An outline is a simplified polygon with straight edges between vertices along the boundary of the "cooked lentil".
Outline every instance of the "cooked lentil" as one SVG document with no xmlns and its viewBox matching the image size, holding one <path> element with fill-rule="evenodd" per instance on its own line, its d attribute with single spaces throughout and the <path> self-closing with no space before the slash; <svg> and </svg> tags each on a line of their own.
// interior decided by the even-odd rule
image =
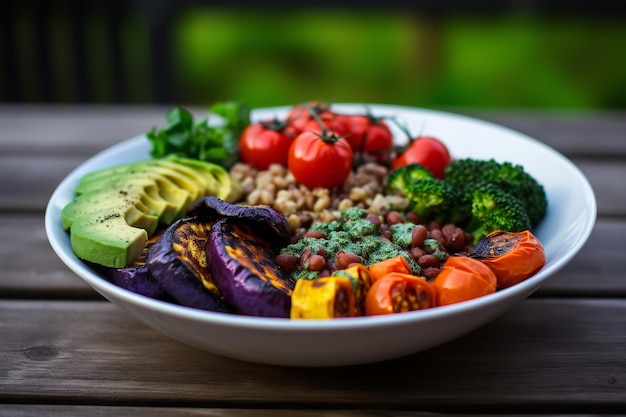
<svg viewBox="0 0 626 417">
<path fill-rule="evenodd" d="M 231 175 L 243 185 L 243 200 L 246 204 L 255 205 L 263 204 L 271 206 L 285 214 L 294 235 L 302 235 L 315 223 L 326 223 L 340 218 L 341 212 L 351 207 L 358 207 L 374 215 L 385 215 L 392 211 L 404 212 L 409 207 L 406 197 L 386 193 L 385 186 L 388 169 L 382 165 L 371 162 L 361 166 L 349 176 L 342 186 L 332 190 L 322 188 L 310 189 L 298 183 L 287 168 L 277 164 L 270 166 L 266 171 L 260 171 L 247 164 L 237 163 L 230 170 Z"/>
</svg>

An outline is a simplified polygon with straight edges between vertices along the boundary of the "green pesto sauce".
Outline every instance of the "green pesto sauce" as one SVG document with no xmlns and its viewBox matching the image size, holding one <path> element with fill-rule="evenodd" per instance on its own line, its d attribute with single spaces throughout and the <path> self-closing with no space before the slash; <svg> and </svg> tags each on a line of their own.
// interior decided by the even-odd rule
<svg viewBox="0 0 626 417">
<path fill-rule="evenodd" d="M 307 250 L 315 254 L 327 254 L 326 259 L 334 260 L 337 253 L 341 250 L 356 254 L 361 258 L 361 262 L 366 266 L 400 255 L 405 256 L 414 274 L 420 274 L 421 268 L 404 248 L 408 247 L 411 240 L 411 232 L 415 225 L 411 223 L 393 225 L 394 243 L 382 239 L 374 224 L 365 218 L 367 213 L 359 208 L 353 207 L 342 212 L 342 218 L 329 223 L 315 225 L 312 230 L 325 232 L 326 238 L 318 238 L 304 237 L 297 242 L 284 247 L 280 252 L 284 254 L 290 254 L 298 258 Z M 318 277 L 318 272 L 309 270 L 306 263 L 291 275 L 295 279 L 313 279 Z"/>
</svg>

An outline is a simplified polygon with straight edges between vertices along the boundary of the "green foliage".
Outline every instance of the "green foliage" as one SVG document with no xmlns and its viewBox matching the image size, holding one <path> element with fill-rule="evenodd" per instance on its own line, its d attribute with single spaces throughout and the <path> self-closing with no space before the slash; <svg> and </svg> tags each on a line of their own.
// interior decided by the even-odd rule
<svg viewBox="0 0 626 417">
<path fill-rule="evenodd" d="M 341 9 L 337 8 L 261 12 L 255 9 L 231 9 L 199 8 L 182 15 L 174 37 L 179 88 L 184 92 L 184 102 L 203 104 L 211 101 L 235 98 L 255 107 L 297 103 L 315 99 L 340 102 L 375 102 L 431 107 L 447 106 L 588 108 L 626 107 L 626 56 L 622 53 L 626 38 L 626 26 L 620 17 L 591 18 L 587 16 L 573 17 L 565 14 L 552 18 L 525 13 L 468 16 L 451 13 L 435 20 L 412 16 L 400 10 Z"/>
</svg>

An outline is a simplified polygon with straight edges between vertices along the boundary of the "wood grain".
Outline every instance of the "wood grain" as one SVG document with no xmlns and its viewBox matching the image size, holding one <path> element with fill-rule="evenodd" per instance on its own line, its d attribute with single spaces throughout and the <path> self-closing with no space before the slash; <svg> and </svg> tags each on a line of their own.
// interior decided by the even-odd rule
<svg viewBox="0 0 626 417">
<path fill-rule="evenodd" d="M 537 405 L 563 411 L 565 406 L 590 407 L 602 402 L 606 410 L 626 406 L 623 386 L 626 376 L 623 360 L 626 347 L 623 331 L 626 327 L 626 300 L 607 299 L 603 300 L 527 300 L 495 321 L 468 335 L 440 347 L 404 358 L 376 364 L 342 368 L 301 368 L 273 367 L 242 362 L 206 353 L 176 342 L 144 326 L 112 304 L 104 302 L 0 301 L 0 401 L 44 402 L 97 403 L 107 405 L 168 404 L 172 406 L 232 407 L 238 405 L 284 408 L 300 403 L 322 408 L 435 409 L 445 411 L 464 410 L 525 410 L 539 412 Z M 381 382 L 385 385 L 385 398 L 378 396 Z M 554 323 L 559 323 L 559 333 L 555 334 Z M 493 391 L 498 396 L 484 395 Z"/>
</svg>

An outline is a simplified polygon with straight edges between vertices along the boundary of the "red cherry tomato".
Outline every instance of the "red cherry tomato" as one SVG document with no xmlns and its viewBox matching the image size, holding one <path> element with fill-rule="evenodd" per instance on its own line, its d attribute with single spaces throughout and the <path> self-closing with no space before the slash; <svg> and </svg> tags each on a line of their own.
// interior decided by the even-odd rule
<svg viewBox="0 0 626 417">
<path fill-rule="evenodd" d="M 309 131 L 305 131 L 296 137 L 289 150 L 288 167 L 296 180 L 310 189 L 318 187 L 332 188 L 341 185 L 346 179 L 350 173 L 353 165 L 353 155 L 351 147 L 346 140 L 335 135 L 319 134 Z"/>
<path fill-rule="evenodd" d="M 398 156 L 392 162 L 392 170 L 408 164 L 417 163 L 422 165 L 429 169 L 436 178 L 444 179 L 444 171 L 450 162 L 450 154 L 445 144 L 436 138 L 428 136 L 420 136 L 411 142 L 406 150 Z"/>
<path fill-rule="evenodd" d="M 295 135 L 288 130 L 285 125 L 275 121 L 268 121 L 250 124 L 242 134 L 239 141 L 239 153 L 242 161 L 251 165 L 260 170 L 265 170 L 272 164 L 280 164 L 287 167 L 289 149 L 295 137 Z"/>
<path fill-rule="evenodd" d="M 326 132 L 339 136 L 344 136 L 348 137 L 350 133 L 349 127 L 345 123 L 343 118 L 327 112 L 319 115 L 317 119 L 315 118 L 310 119 L 303 127 L 303 131 L 309 131 L 320 134 L 324 134 Z"/>
<path fill-rule="evenodd" d="M 287 115 L 286 120 L 289 124 L 290 128 L 297 134 L 302 133 L 305 129 L 305 125 L 314 119 L 314 117 L 311 113 L 311 109 L 317 115 L 323 118 L 328 116 L 333 118 L 335 115 L 330 109 L 330 105 L 314 101 L 310 103 L 302 105 L 297 105 L 291 108 Z"/>
<path fill-rule="evenodd" d="M 346 137 L 354 152 L 363 152 L 373 155 L 377 161 L 382 162 L 387 158 L 389 151 L 393 145 L 393 135 L 388 125 L 382 120 L 369 115 L 344 115 L 339 117 L 344 123 L 349 133 Z"/>
</svg>

